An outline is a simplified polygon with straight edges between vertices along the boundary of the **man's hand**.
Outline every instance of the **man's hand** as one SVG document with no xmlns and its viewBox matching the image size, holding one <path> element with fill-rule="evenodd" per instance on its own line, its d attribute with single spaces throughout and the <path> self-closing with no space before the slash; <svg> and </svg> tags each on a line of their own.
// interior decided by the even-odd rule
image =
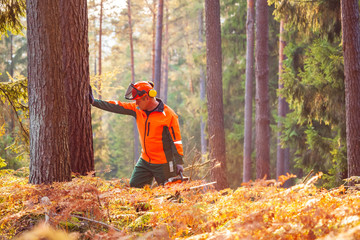
<svg viewBox="0 0 360 240">
<path fill-rule="evenodd" d="M 177 173 L 178 175 L 183 173 L 184 169 L 182 165 L 177 165 Z"/>
<path fill-rule="evenodd" d="M 94 102 L 94 97 L 92 91 L 91 85 L 89 85 L 89 100 L 90 104 L 93 104 Z"/>
</svg>

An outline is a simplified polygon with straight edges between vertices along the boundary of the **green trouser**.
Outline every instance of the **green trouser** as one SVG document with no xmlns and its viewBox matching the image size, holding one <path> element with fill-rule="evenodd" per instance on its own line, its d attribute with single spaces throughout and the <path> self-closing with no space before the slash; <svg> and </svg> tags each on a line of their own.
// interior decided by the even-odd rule
<svg viewBox="0 0 360 240">
<path fill-rule="evenodd" d="M 134 187 L 141 188 L 145 186 L 146 185 L 151 185 L 152 183 L 153 177 L 155 177 L 156 182 L 157 180 L 158 185 L 163 185 L 168 178 L 174 176 L 174 174 L 170 174 L 168 165 L 167 163 L 163 164 L 155 164 L 149 163 L 144 160 L 140 158 L 135 167 L 130 180 L 130 187 Z"/>
</svg>

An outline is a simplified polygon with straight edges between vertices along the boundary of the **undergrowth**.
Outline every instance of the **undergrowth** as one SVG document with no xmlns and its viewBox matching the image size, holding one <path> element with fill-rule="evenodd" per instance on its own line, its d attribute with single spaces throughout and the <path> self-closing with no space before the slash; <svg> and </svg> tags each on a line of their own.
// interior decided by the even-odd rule
<svg viewBox="0 0 360 240">
<path fill-rule="evenodd" d="M 358 191 L 341 187 L 330 190 L 320 189 L 313 184 L 321 175 L 321 173 L 306 182 L 287 189 L 281 187 L 281 183 L 292 176 L 284 177 L 282 182 L 271 180 L 261 180 L 246 184 L 236 190 L 228 189 L 219 191 L 209 188 L 191 188 L 202 183 L 195 181 L 175 185 L 170 187 L 157 187 L 153 189 L 146 187 L 142 189 L 130 188 L 127 180 L 122 179 L 108 181 L 93 177 L 74 178 L 71 182 L 57 183 L 50 185 L 30 185 L 27 178 L 17 177 L 11 174 L 0 176 L 0 233 L 1 239 L 136 239 L 360 239 L 360 195 Z"/>
</svg>

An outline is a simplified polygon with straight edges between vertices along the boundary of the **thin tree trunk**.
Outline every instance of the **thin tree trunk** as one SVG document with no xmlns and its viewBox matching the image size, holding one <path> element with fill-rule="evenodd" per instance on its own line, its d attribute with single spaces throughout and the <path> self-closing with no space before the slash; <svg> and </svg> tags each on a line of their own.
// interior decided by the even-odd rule
<svg viewBox="0 0 360 240">
<path fill-rule="evenodd" d="M 341 0 L 342 24 L 343 47 L 345 82 L 345 92 L 346 114 L 346 127 L 347 149 L 348 173 L 348 177 L 355 176 L 360 176 L 360 106 L 359 102 L 360 94 L 360 22 L 358 0 Z"/>
<path fill-rule="evenodd" d="M 135 73 L 134 58 L 133 39 L 132 27 L 131 10 L 131 1 L 129 0 L 127 0 L 128 9 L 128 13 L 129 33 L 130 44 L 131 64 L 131 82 L 134 83 L 135 83 Z M 136 163 L 139 158 L 139 142 L 138 131 L 136 121 L 136 119 L 134 119 L 133 123 L 134 143 L 134 163 Z"/>
<path fill-rule="evenodd" d="M 156 36 L 156 2 L 157 1 L 153 0 L 153 6 L 152 10 L 153 18 L 152 31 L 153 29 L 152 41 L 153 39 L 152 46 L 152 81 L 155 81 L 155 54 Z"/>
<path fill-rule="evenodd" d="M 248 0 L 247 5 L 247 41 L 246 64 L 246 73 L 245 96 L 245 100 L 244 133 L 244 147 L 243 178 L 243 182 L 247 182 L 251 180 L 251 175 L 252 161 L 251 157 L 252 149 L 252 115 L 253 109 L 252 105 L 253 101 L 253 85 L 254 63 L 254 33 L 255 17 L 254 0 Z"/>
<path fill-rule="evenodd" d="M 13 55 L 13 34 L 10 33 L 10 69 L 9 73 L 11 77 L 14 77 L 14 70 Z"/>
<path fill-rule="evenodd" d="M 225 142 L 224 119 L 223 103 L 222 82 L 222 61 L 221 38 L 220 11 L 220 4 L 219 0 L 205 0 L 206 24 L 207 66 L 207 89 L 208 111 L 208 122 L 210 155 L 210 159 L 214 159 L 216 161 L 213 166 L 211 173 L 212 179 L 217 181 L 216 188 L 218 190 L 223 189 L 228 187 L 226 176 L 226 153 Z"/>
<path fill-rule="evenodd" d="M 94 164 L 93 143 L 91 121 L 91 114 L 90 105 L 88 102 L 88 94 L 90 81 L 89 70 L 88 28 L 87 0 L 60 0 L 61 33 L 63 60 L 63 68 L 66 90 L 67 101 L 69 104 L 68 124 L 69 122 L 69 142 L 71 171 L 77 173 L 84 175 L 94 171 Z"/>
<path fill-rule="evenodd" d="M 161 59 L 162 53 L 161 55 L 162 49 L 162 39 L 163 19 L 163 0 L 159 0 L 158 2 L 157 15 L 156 35 L 155 52 L 155 70 L 154 77 L 155 89 L 158 93 L 160 98 L 161 97 L 160 93 L 161 85 Z"/>
<path fill-rule="evenodd" d="M 98 52 L 99 56 L 98 57 L 99 66 L 98 71 L 99 75 L 98 90 L 99 95 L 98 98 L 101 99 L 102 97 L 102 76 L 101 78 L 102 72 L 102 31 L 103 13 L 103 0 L 101 0 L 100 5 L 100 11 L 99 28 L 99 47 Z"/>
<path fill-rule="evenodd" d="M 256 0 L 256 49 L 255 53 L 256 69 L 256 178 L 262 178 L 266 177 L 270 179 L 270 117 L 268 77 L 269 68 L 268 63 L 268 7 L 267 0 Z"/>
<path fill-rule="evenodd" d="M 169 52 L 169 33 L 168 29 L 169 25 L 168 20 L 169 15 L 168 12 L 168 4 L 165 4 L 166 13 L 165 22 L 165 31 L 164 35 L 165 39 L 164 44 L 165 48 L 164 55 L 164 67 L 163 82 L 161 85 L 163 90 L 161 94 L 162 99 L 166 105 L 167 102 L 168 92 L 168 70 Z"/>
<path fill-rule="evenodd" d="M 282 175 L 286 175 L 285 164 L 285 157 L 286 149 L 282 148 L 280 138 L 282 134 L 283 121 L 286 116 L 288 108 L 288 103 L 285 101 L 287 100 L 280 95 L 279 94 L 278 101 L 278 130 L 279 128 L 277 143 L 277 168 L 276 175 L 277 179 Z M 281 90 L 283 89 L 282 73 L 283 69 L 283 63 L 286 57 L 283 52 L 286 45 L 283 34 L 284 34 L 284 20 L 280 20 L 280 26 L 279 49 L 279 78 L 278 89 Z"/>
<path fill-rule="evenodd" d="M 69 142 L 68 131 L 68 109 L 62 65 L 61 31 L 59 11 L 59 0 L 48 1 L 34 0 L 29 0 L 26 2 L 27 10 L 27 28 L 28 50 L 28 83 L 29 103 L 30 125 L 30 171 L 29 182 L 35 184 L 49 184 L 55 181 L 71 181 Z"/>
<path fill-rule="evenodd" d="M 201 114 L 200 121 L 200 130 L 201 148 L 202 162 L 204 162 L 207 151 L 207 146 L 205 134 L 205 123 L 204 118 Z M 200 63 L 200 76 L 199 80 L 200 88 L 200 97 L 202 104 L 203 102 L 204 104 L 206 95 L 205 90 L 206 86 L 205 85 L 205 75 L 204 70 L 202 65 Z M 199 11 L 198 15 L 199 27 L 199 50 L 200 52 L 203 48 L 203 42 L 204 44 L 203 37 L 203 24 L 204 26 L 203 19 L 203 11 L 202 7 Z"/>
</svg>

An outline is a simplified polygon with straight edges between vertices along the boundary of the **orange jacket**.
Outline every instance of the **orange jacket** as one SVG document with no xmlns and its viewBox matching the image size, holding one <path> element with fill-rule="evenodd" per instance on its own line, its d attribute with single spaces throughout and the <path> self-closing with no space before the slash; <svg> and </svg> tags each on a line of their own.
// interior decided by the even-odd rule
<svg viewBox="0 0 360 240">
<path fill-rule="evenodd" d="M 176 164 L 183 164 L 183 149 L 179 126 L 178 117 L 174 111 L 159 99 L 156 100 L 160 103 L 154 111 L 149 112 L 141 110 L 134 102 L 128 103 L 117 101 L 104 101 L 96 99 L 92 105 L 104 110 L 116 113 L 130 115 L 136 118 L 139 135 L 139 139 L 142 147 L 142 151 L 141 158 L 150 163 L 157 164 L 161 164 L 166 163 L 172 160 L 175 160 Z"/>
</svg>

